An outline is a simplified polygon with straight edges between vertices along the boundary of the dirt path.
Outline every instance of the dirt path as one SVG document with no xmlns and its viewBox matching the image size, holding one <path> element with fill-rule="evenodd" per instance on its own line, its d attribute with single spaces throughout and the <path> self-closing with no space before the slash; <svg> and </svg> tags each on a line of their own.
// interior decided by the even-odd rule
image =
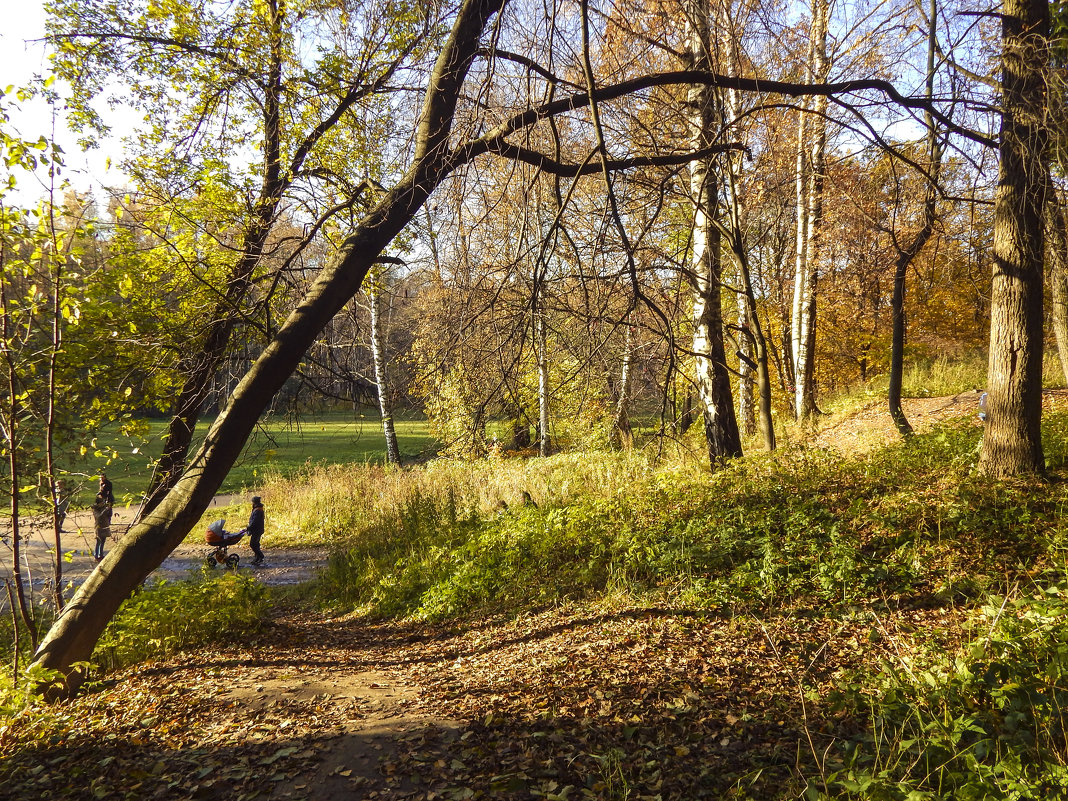
<svg viewBox="0 0 1068 801">
<path fill-rule="evenodd" d="M 62 708 L 53 730 L 28 720 L 0 732 L 0 799 L 265 799 L 301 801 L 492 799 L 698 799 L 799 797 L 798 776 L 818 776 L 811 754 L 824 754 L 840 734 L 820 703 L 835 672 L 894 657 L 894 649 L 922 636 L 942 644 L 959 622 L 951 610 L 894 611 L 879 617 L 880 637 L 871 637 L 873 620 L 719 618 L 684 610 L 572 606 L 455 629 L 284 611 L 270 631 L 255 640 L 189 653 L 129 670 Z M 798 681 L 805 683 L 807 703 L 800 702 Z"/>
<path fill-rule="evenodd" d="M 811 444 L 834 449 L 845 455 L 856 455 L 900 441 L 901 437 L 890 416 L 885 398 L 879 398 L 846 415 L 840 420 L 824 426 L 810 438 Z M 951 396 L 920 398 L 906 398 L 902 400 L 903 412 L 916 432 L 921 433 L 949 420 L 958 419 L 977 427 L 982 425 L 978 418 L 979 391 L 970 391 Z M 1043 407 L 1045 411 L 1068 406 L 1068 389 L 1048 389 L 1043 391 Z"/>
</svg>

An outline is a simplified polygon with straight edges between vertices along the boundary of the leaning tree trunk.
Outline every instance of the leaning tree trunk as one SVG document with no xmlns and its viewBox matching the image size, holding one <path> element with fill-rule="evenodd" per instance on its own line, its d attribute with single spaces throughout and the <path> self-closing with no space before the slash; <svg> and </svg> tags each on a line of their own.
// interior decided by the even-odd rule
<svg viewBox="0 0 1068 801">
<path fill-rule="evenodd" d="M 1043 472 L 1044 462 L 1040 428 L 1043 349 L 1043 280 L 1044 251 L 1043 208 L 1049 180 L 1047 157 L 1048 132 L 1045 127 L 1045 71 L 1048 61 L 1050 14 L 1047 0 L 1005 0 L 1002 7 L 1002 112 L 998 190 L 995 198 L 994 249 L 988 382 L 988 413 L 978 466 L 988 475 L 1003 476 Z"/>
<path fill-rule="evenodd" d="M 101 634 L 119 606 L 183 539 L 201 516 L 237 458 L 265 407 L 301 362 L 307 350 L 336 313 L 354 296 L 371 266 L 394 237 L 398 235 L 453 166 L 448 144 L 452 121 L 465 76 L 478 49 L 482 31 L 505 0 L 465 0 L 432 73 L 415 139 L 415 151 L 409 171 L 378 202 L 343 244 L 241 380 L 177 482 L 156 509 L 142 518 L 94 570 L 47 634 L 36 653 L 35 665 L 65 675 L 67 683 L 52 690 L 59 695 L 79 684 L 83 677 L 74 666 L 89 659 Z"/>
<path fill-rule="evenodd" d="M 370 318 L 370 340 L 376 387 L 386 448 L 386 459 L 388 464 L 400 465 L 400 457 L 387 381 L 384 345 L 381 329 L 381 287 L 382 279 L 380 270 L 374 269 L 367 283 L 367 290 Z"/>
</svg>

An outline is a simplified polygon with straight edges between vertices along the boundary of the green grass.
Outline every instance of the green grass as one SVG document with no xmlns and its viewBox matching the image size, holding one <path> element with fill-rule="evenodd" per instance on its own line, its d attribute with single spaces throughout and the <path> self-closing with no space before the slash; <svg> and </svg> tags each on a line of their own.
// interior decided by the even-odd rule
<svg viewBox="0 0 1068 801">
<path fill-rule="evenodd" d="M 879 597 L 883 603 L 920 594 L 943 602 L 979 598 L 1010 569 L 1030 569 L 1047 562 L 1068 539 L 1061 512 L 1068 502 L 1068 485 L 1058 482 L 1001 483 L 988 481 L 974 472 L 981 429 L 966 423 L 946 426 L 863 457 L 847 459 L 819 450 L 789 447 L 772 455 L 756 454 L 712 475 L 685 463 L 657 466 L 640 456 L 605 453 L 559 456 L 527 463 L 508 460 L 466 465 L 437 464 L 411 471 L 332 470 L 271 490 L 291 501 L 273 520 L 333 547 L 334 559 L 323 583 L 330 601 L 380 614 L 435 618 L 520 611 L 530 605 L 620 590 L 722 612 L 762 614 L 787 607 L 838 609 Z M 1045 422 L 1053 471 L 1063 471 L 1061 439 L 1068 415 L 1048 414 Z M 539 506 L 517 504 L 526 488 Z"/>
<path fill-rule="evenodd" d="M 384 437 L 378 416 L 357 414 L 350 411 L 309 415 L 294 421 L 282 418 L 267 419 L 259 425 L 220 489 L 224 494 L 262 487 L 266 475 L 291 477 L 323 464 L 372 464 L 384 462 Z M 106 469 L 119 497 L 135 497 L 147 487 L 152 471 L 152 463 L 160 453 L 167 423 L 163 420 L 138 421 L 135 436 L 111 430 L 90 443 L 84 458 L 75 460 L 69 468 L 76 482 L 80 480 L 83 488 L 75 506 L 90 489 L 95 490 L 95 475 Z M 409 460 L 418 458 L 436 447 L 427 422 L 422 419 L 398 419 L 395 424 L 402 458 Z M 203 419 L 196 433 L 202 436 L 211 421 Z"/>
</svg>

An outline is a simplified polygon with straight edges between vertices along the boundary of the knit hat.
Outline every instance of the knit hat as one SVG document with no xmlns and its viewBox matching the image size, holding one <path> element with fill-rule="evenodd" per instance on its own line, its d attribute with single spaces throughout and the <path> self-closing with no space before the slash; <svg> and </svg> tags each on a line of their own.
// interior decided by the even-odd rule
<svg viewBox="0 0 1068 801">
<path fill-rule="evenodd" d="M 250 499 L 253 506 L 257 506 L 262 505 L 261 496 L 254 496 Z"/>
</svg>

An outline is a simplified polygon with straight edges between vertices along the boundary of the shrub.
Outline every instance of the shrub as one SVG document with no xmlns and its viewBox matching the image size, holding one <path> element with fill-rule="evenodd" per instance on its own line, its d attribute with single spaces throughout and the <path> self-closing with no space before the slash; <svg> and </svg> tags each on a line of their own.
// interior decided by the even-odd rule
<svg viewBox="0 0 1068 801">
<path fill-rule="evenodd" d="M 184 649 L 246 636 L 262 627 L 267 618 L 269 600 L 268 589 L 250 576 L 228 571 L 220 576 L 206 575 L 194 580 L 177 582 L 162 581 L 135 594 L 125 601 L 100 638 L 93 659 L 104 670 L 112 670 L 152 658 L 172 654 Z"/>
<path fill-rule="evenodd" d="M 992 598 L 982 610 L 982 629 L 989 633 L 973 641 L 953 658 L 936 658 L 923 667 L 907 662 L 888 664 L 878 677 L 857 675 L 838 693 L 837 704 L 864 723 L 863 735 L 852 738 L 843 749 L 840 762 L 827 778 L 827 787 L 836 797 L 872 799 L 1048 799 L 1068 795 L 1068 680 L 1068 584 L 1061 578 L 1023 598 Z"/>
</svg>

